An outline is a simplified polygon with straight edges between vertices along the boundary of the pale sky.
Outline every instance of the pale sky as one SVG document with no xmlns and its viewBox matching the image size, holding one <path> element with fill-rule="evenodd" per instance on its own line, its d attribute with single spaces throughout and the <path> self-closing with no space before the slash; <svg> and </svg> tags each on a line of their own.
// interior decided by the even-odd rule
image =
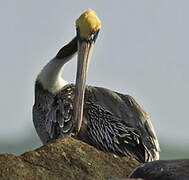
<svg viewBox="0 0 189 180">
<path fill-rule="evenodd" d="M 30 132 L 35 133 L 33 125 L 31 111 L 33 103 L 34 93 L 33 89 L 36 76 L 41 69 L 57 52 L 63 45 L 71 40 L 75 35 L 75 21 L 82 12 L 90 8 L 96 11 L 102 22 L 102 27 L 98 37 L 91 61 L 87 80 L 88 84 L 92 85 L 105 87 L 122 93 L 132 95 L 143 108 L 150 116 L 158 137 L 164 140 L 177 143 L 184 143 L 188 145 L 189 139 L 188 127 L 189 127 L 188 109 L 189 91 L 189 63 L 188 59 L 189 25 L 189 1 L 185 0 L 162 0 L 154 1 L 150 0 L 136 1 L 131 0 L 103 1 L 89 1 L 85 0 L 81 1 L 39 0 L 28 1 L 22 0 L 13 1 L 9 0 L 0 1 L 0 20 L 1 24 L 0 33 L 0 80 L 1 84 L 0 105 L 1 124 L 0 129 L 0 140 L 9 139 L 23 138 Z M 73 59 L 65 68 L 63 76 L 67 81 L 74 82 L 76 69 L 76 59 Z"/>
</svg>

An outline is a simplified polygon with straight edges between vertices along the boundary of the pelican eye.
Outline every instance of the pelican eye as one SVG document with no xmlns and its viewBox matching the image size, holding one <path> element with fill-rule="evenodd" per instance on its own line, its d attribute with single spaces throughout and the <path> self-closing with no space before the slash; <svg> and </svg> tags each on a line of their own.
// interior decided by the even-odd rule
<svg viewBox="0 0 189 180">
<path fill-rule="evenodd" d="M 95 42 L 97 38 L 99 31 L 100 30 L 93 30 L 90 35 L 89 41 L 92 42 L 90 41 L 94 41 Z"/>
<path fill-rule="evenodd" d="M 90 37 L 92 38 L 90 39 L 94 39 L 95 38 L 96 30 L 93 30 L 91 33 Z"/>
</svg>

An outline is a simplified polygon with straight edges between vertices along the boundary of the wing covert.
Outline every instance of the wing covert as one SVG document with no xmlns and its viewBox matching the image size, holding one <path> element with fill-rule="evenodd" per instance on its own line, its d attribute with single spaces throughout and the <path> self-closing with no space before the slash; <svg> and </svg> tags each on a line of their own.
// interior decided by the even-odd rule
<svg viewBox="0 0 189 180">
<path fill-rule="evenodd" d="M 146 155 L 146 161 L 151 161 L 152 159 L 157 160 L 159 159 L 159 153 L 160 149 L 157 137 L 150 119 L 148 115 L 147 114 L 135 100 L 134 98 L 128 95 L 124 95 L 119 93 L 117 93 L 122 99 L 130 110 L 134 115 L 133 118 L 134 126 L 134 128 L 135 126 L 139 133 L 140 131 L 141 141 L 142 143 L 145 148 L 147 154 Z"/>
<path fill-rule="evenodd" d="M 92 121 L 96 125 L 93 129 L 88 131 L 95 133 L 90 136 L 94 138 L 97 137 L 101 139 L 97 139 L 101 145 L 101 149 L 106 145 L 103 141 L 103 137 L 106 137 L 107 144 L 112 145 L 110 146 L 104 149 L 104 150 L 108 149 L 113 152 L 124 156 L 127 155 L 134 157 L 142 162 L 151 161 L 159 158 L 159 146 L 158 141 L 150 120 L 148 116 L 139 105 L 132 97 L 128 95 L 124 95 L 107 89 L 106 88 L 94 87 L 88 86 L 86 93 L 86 98 L 90 105 L 87 105 L 84 110 L 85 111 L 85 116 Z M 98 146 L 97 141 L 94 145 Z M 107 125 L 102 126 L 105 122 Z M 103 111 L 104 116 L 101 116 Z M 114 144 L 111 144 L 114 139 Z M 90 110 L 91 107 L 91 112 L 89 112 Z M 87 102 L 84 103 L 87 104 Z"/>
</svg>

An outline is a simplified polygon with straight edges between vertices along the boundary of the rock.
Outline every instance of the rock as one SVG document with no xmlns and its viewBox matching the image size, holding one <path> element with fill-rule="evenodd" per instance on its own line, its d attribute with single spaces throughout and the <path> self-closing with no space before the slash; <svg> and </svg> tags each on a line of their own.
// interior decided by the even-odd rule
<svg viewBox="0 0 189 180">
<path fill-rule="evenodd" d="M 116 180 L 143 180 L 145 179 L 137 178 L 138 179 L 132 178 L 128 178 L 130 179 L 126 178 L 122 178 L 120 179 L 113 179 Z"/>
<path fill-rule="evenodd" d="M 160 160 L 142 164 L 133 170 L 129 177 L 134 178 L 142 178 L 145 180 L 189 180 L 189 159 L 179 159 L 175 160 Z"/>
<path fill-rule="evenodd" d="M 69 137 L 59 139 L 41 147 L 33 151 L 27 152 L 19 156 L 11 154 L 4 154 L 0 155 L 0 179 L 3 180 L 55 180 L 100 180 L 121 179 L 127 178 L 129 174 L 133 169 L 139 165 L 137 161 L 131 158 L 124 157 L 122 158 L 114 155 L 110 153 L 105 153 L 85 143 Z"/>
</svg>

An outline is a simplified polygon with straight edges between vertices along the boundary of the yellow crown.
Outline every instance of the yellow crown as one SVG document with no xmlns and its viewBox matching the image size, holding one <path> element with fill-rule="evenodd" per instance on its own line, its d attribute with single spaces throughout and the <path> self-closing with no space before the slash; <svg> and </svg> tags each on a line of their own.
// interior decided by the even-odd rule
<svg viewBox="0 0 189 180">
<path fill-rule="evenodd" d="M 76 27 L 79 28 L 80 33 L 80 37 L 85 39 L 89 39 L 90 36 L 92 32 L 94 32 L 100 29 L 101 25 L 101 22 L 97 15 L 95 11 L 91 10 L 88 10 L 86 11 L 82 14 L 81 15 L 76 21 Z"/>
</svg>

